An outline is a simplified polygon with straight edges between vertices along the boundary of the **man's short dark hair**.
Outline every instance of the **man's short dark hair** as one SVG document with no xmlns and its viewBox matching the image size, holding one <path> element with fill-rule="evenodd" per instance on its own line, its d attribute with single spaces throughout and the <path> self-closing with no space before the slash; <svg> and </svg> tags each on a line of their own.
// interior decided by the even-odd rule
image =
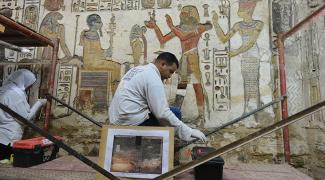
<svg viewBox="0 0 325 180">
<path fill-rule="evenodd" d="M 178 60 L 175 55 L 169 52 L 164 52 L 160 54 L 159 54 L 156 60 L 157 61 L 163 60 L 169 65 L 171 65 L 175 63 L 177 66 L 177 68 L 179 68 L 179 64 Z"/>
</svg>

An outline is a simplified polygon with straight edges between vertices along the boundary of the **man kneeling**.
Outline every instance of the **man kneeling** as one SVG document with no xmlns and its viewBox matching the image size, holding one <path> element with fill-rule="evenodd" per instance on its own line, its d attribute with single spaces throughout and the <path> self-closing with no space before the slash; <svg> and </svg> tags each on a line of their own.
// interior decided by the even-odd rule
<svg viewBox="0 0 325 180">
<path fill-rule="evenodd" d="M 206 136 L 199 130 L 190 128 L 179 119 L 173 112 L 180 113 L 180 111 L 176 109 L 170 109 L 167 102 L 163 81 L 171 77 L 172 74 L 178 69 L 179 65 L 178 61 L 174 54 L 167 52 L 163 52 L 154 61 L 154 62 L 144 66 L 137 66 L 128 71 L 123 77 L 117 89 L 109 108 L 109 119 L 111 124 L 122 125 L 158 126 L 163 123 L 166 122 L 175 128 L 176 134 L 179 138 L 186 141 L 190 141 L 196 138 L 206 142 Z"/>
</svg>

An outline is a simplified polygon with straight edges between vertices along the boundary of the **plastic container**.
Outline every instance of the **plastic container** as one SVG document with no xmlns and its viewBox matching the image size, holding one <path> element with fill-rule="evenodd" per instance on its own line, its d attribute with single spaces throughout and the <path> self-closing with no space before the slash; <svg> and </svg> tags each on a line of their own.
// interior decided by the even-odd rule
<svg viewBox="0 0 325 180">
<path fill-rule="evenodd" d="M 57 152 L 59 152 L 59 147 L 52 142 L 47 139 L 43 137 L 39 137 L 35 138 L 17 141 L 13 143 L 13 166 L 18 167 L 28 167 L 43 163 L 55 159 L 56 157 Z M 56 139 L 60 140 L 64 139 L 62 137 L 56 136 L 55 137 Z"/>
<path fill-rule="evenodd" d="M 223 178 L 223 170 L 224 160 L 220 157 L 218 157 L 196 167 L 195 168 L 195 179 L 198 180 L 222 180 Z"/>
<path fill-rule="evenodd" d="M 221 157 L 217 157 L 213 159 L 194 168 L 195 174 L 195 179 L 198 180 L 222 180 L 223 178 L 223 169 L 224 161 Z M 192 159 L 195 160 L 216 150 L 214 149 L 216 148 L 208 147 L 201 147 L 195 146 L 197 147 L 193 147 L 192 152 Z"/>
</svg>

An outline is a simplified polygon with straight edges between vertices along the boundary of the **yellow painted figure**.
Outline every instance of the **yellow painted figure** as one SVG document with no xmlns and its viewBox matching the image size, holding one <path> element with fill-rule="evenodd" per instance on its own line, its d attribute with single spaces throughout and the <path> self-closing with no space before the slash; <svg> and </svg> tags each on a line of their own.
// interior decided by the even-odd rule
<svg viewBox="0 0 325 180">
<path fill-rule="evenodd" d="M 87 19 L 87 23 L 90 29 L 82 31 L 80 38 L 80 45 L 83 46 L 83 70 L 98 70 L 109 71 L 112 73 L 112 77 L 111 92 L 115 93 L 117 83 L 113 83 L 120 80 L 120 74 L 121 64 L 117 62 L 110 60 L 111 53 L 111 49 L 102 49 L 100 42 L 100 37 L 102 33 L 101 29 L 103 24 L 99 15 L 95 14 L 90 14 Z"/>
<path fill-rule="evenodd" d="M 260 105 L 259 78 L 260 59 L 259 50 L 256 42 L 259 35 L 263 28 L 264 23 L 259 20 L 254 20 L 252 16 L 257 2 L 261 0 L 239 0 L 239 8 L 237 13 L 239 17 L 243 19 L 243 20 L 236 23 L 234 25 L 227 34 L 224 33 L 220 26 L 218 22 L 219 17 L 217 13 L 213 11 L 213 24 L 216 33 L 221 42 L 225 43 L 229 41 L 231 37 L 232 37 L 238 32 L 242 39 L 242 43 L 240 47 L 229 52 L 229 56 L 232 57 L 236 56 L 240 54 L 241 56 L 241 72 L 243 77 L 244 85 L 244 113 L 246 113 L 248 109 L 248 103 L 251 98 L 256 98 L 256 104 L 258 108 Z"/>
<path fill-rule="evenodd" d="M 64 25 L 59 23 L 60 19 L 61 21 L 63 17 L 63 15 L 58 12 L 49 12 L 44 18 L 40 26 L 39 32 L 43 35 L 52 40 L 59 38 L 60 40 L 60 46 L 65 56 L 64 58 L 70 58 L 71 54 L 65 42 L 65 29 Z M 52 51 L 50 47 L 45 47 L 47 48 L 39 48 L 38 51 L 38 58 L 47 59 L 51 59 L 52 55 Z"/>
<path fill-rule="evenodd" d="M 60 39 L 59 44 L 64 55 L 63 59 L 68 59 L 72 57 L 70 52 L 65 42 L 65 26 L 62 24 L 58 22 L 63 19 L 63 15 L 61 13 L 57 12 L 49 12 L 43 19 L 39 29 L 39 33 L 43 35 L 52 40 Z M 47 60 L 51 60 L 52 58 L 52 54 L 53 52 L 51 47 L 44 47 L 42 48 L 38 48 L 37 51 L 37 57 L 38 59 Z M 41 79 L 42 81 L 40 91 L 41 94 L 49 92 L 48 91 L 48 87 L 49 73 L 42 73 L 42 77 Z M 42 71 L 45 72 L 50 72 L 50 65 L 43 65 Z"/>
</svg>

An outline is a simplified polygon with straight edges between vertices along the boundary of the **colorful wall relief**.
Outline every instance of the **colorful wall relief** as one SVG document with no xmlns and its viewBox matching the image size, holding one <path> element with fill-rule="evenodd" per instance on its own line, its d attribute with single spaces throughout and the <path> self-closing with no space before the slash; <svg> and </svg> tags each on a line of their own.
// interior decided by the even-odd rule
<svg viewBox="0 0 325 180">
<path fill-rule="evenodd" d="M 194 0 L 109 0 L 35 1 L 10 1 L 11 5 L 1 1 L 2 6 L 10 9 L 13 18 L 24 23 L 31 28 L 52 39 L 60 38 L 59 59 L 59 64 L 57 68 L 56 89 L 56 96 L 80 110 L 98 116 L 107 115 L 107 109 L 121 77 L 126 71 L 135 66 L 151 63 L 160 52 L 169 51 L 173 53 L 179 58 L 180 68 L 171 80 L 167 81 L 166 90 L 170 104 L 181 108 L 185 122 L 198 127 L 216 127 L 273 100 L 269 82 L 271 78 L 269 59 L 270 55 L 269 25 L 268 2 L 256 0 L 246 0 L 234 1 L 230 0 L 214 1 L 207 1 L 203 4 Z M 5 56 L 10 61 L 20 61 L 22 56 L 26 59 L 50 59 L 51 55 L 50 48 L 39 48 L 29 55 L 11 55 L 6 49 Z M 41 68 L 41 89 L 43 93 L 47 91 L 47 85 L 49 66 L 45 65 Z M 255 116 L 251 121 L 258 124 Z"/>
</svg>

